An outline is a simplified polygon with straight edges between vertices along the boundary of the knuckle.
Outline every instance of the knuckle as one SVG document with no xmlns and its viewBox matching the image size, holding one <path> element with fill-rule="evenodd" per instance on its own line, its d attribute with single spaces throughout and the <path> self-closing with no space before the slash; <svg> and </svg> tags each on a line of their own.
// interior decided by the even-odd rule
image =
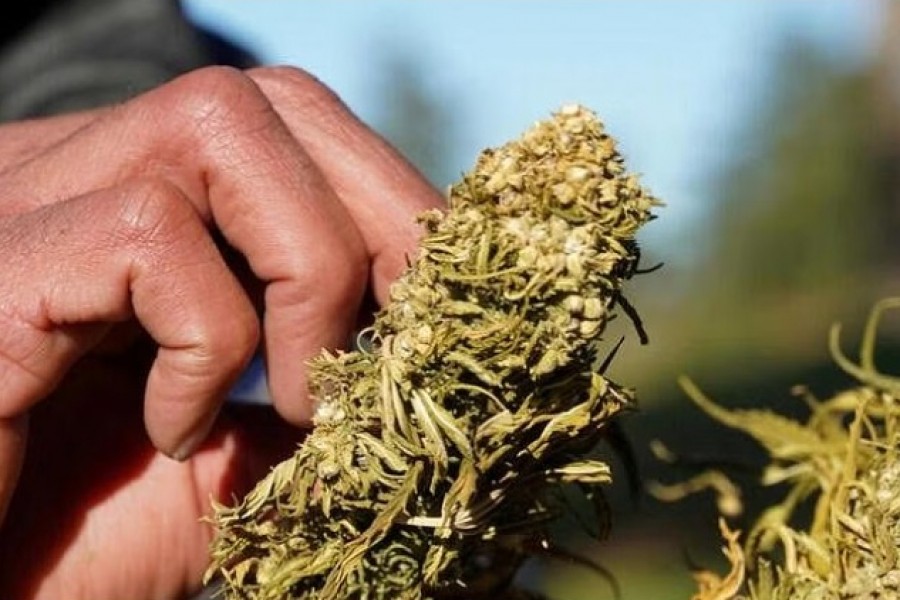
<svg viewBox="0 0 900 600">
<path fill-rule="evenodd" d="M 358 252 L 356 256 L 350 258 L 346 276 L 343 281 L 336 291 L 337 296 L 344 302 L 356 300 L 360 300 L 368 284 L 369 274 L 369 262 L 364 252 Z"/>
<path fill-rule="evenodd" d="M 224 66 L 211 66 L 196 70 L 170 83 L 166 100 L 158 107 L 163 113 L 177 115 L 176 126 L 204 137 L 218 137 L 222 132 L 237 129 L 257 128 L 260 122 L 269 122 L 272 112 L 269 102 L 252 79 L 238 69 Z"/>
<path fill-rule="evenodd" d="M 187 223 L 197 218 L 189 201 L 175 186 L 163 180 L 147 179 L 133 181 L 123 186 L 119 198 L 116 233 L 128 242 L 145 242 L 170 240 L 177 235 Z"/>
<path fill-rule="evenodd" d="M 355 307 L 361 299 L 367 286 L 369 274 L 369 261 L 364 251 L 354 245 L 344 245 L 341 251 L 336 251 L 335 247 L 331 248 L 330 252 L 311 261 L 305 262 L 305 270 L 297 279 L 298 283 L 297 290 L 300 295 L 305 296 L 305 300 L 316 305 L 321 313 L 333 316 L 347 312 L 347 307 Z M 327 281 L 326 285 L 322 285 L 322 281 Z M 315 295 L 310 297 L 310 293 Z"/>
<path fill-rule="evenodd" d="M 246 365 L 258 347 L 260 336 L 260 325 L 254 314 L 250 313 L 233 316 L 224 327 L 218 327 L 213 331 L 208 332 L 205 341 L 198 348 L 195 355 L 198 359 L 199 365 L 209 369 L 223 370 L 232 373 L 239 371 Z"/>
<path fill-rule="evenodd" d="M 236 315 L 230 324 L 232 328 L 232 337 L 234 338 L 235 362 L 242 366 L 252 357 L 260 343 L 261 335 L 260 323 L 252 309 L 249 308 L 240 315 Z"/>
<path fill-rule="evenodd" d="M 249 72 L 254 79 L 265 84 L 268 92 L 282 97 L 291 102 L 320 113 L 331 114 L 347 112 L 347 108 L 343 101 L 333 90 L 312 74 L 302 69 L 291 66 L 256 67 Z"/>
<path fill-rule="evenodd" d="M 43 330 L 14 316 L 2 314 L 0 320 L 0 386 L 4 391 L 4 397 L 0 399 L 0 419 L 14 416 L 25 411 L 30 405 L 39 400 L 51 391 L 59 377 L 55 370 L 56 365 L 52 357 L 48 357 L 49 336 Z"/>
</svg>

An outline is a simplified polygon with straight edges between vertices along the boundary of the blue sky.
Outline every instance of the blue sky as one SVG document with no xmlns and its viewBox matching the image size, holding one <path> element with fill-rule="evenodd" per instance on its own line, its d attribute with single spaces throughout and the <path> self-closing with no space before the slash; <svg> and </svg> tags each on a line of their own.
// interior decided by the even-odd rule
<svg viewBox="0 0 900 600">
<path fill-rule="evenodd" d="M 481 148 L 503 142 L 565 102 L 578 101 L 596 110 L 619 141 L 629 164 L 668 205 L 650 236 L 676 236 L 701 217 L 709 201 L 707 182 L 715 168 L 732 155 L 733 133 L 765 103 L 766 70 L 777 45 L 790 35 L 813 39 L 849 65 L 870 54 L 882 4 L 873 0 L 816 1 L 748 0 L 714 2 L 669 0 L 592 2 L 569 0 L 449 0 L 426 2 L 391 0 L 348 1 L 250 0 L 185 0 L 190 16 L 251 47 L 266 63 L 298 65 L 330 84 L 363 119 L 372 120 L 380 107 L 374 84 L 381 49 L 410 53 L 423 64 L 426 86 L 452 103 L 459 127 L 445 134 L 454 173 L 465 170 Z"/>
</svg>

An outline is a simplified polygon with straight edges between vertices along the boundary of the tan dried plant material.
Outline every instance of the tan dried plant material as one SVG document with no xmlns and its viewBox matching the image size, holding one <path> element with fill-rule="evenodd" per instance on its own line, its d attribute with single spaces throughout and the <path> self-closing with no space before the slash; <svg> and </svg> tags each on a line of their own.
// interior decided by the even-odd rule
<svg viewBox="0 0 900 600">
<path fill-rule="evenodd" d="M 736 597 L 743 585 L 745 574 L 746 565 L 743 551 L 738 540 L 741 531 L 732 531 L 724 518 L 719 518 L 719 525 L 720 531 L 725 543 L 721 550 L 731 565 L 729 573 L 723 577 L 716 573 L 705 570 L 694 571 L 693 576 L 698 588 L 697 592 L 691 600 L 729 600 Z"/>
<path fill-rule="evenodd" d="M 831 352 L 839 366 L 859 380 L 860 385 L 822 401 L 805 392 L 802 396 L 811 410 L 806 422 L 795 421 L 766 410 L 727 410 L 711 402 L 691 382 L 682 382 L 691 399 L 708 414 L 726 426 L 748 433 L 765 448 L 770 460 L 762 475 L 761 485 L 782 485 L 787 489 L 782 501 L 765 509 L 744 538 L 742 552 L 726 551 L 733 570 L 730 578 L 740 572 L 746 584 L 722 596 L 723 587 L 707 586 L 702 579 L 695 600 L 884 600 L 900 598 L 900 379 L 880 373 L 875 367 L 874 354 L 878 322 L 884 310 L 900 308 L 900 298 L 889 298 L 875 305 L 864 332 L 858 364 L 848 359 L 839 348 L 839 326 L 833 327 L 830 339 Z M 811 523 L 801 525 L 796 513 L 803 502 L 813 506 Z M 732 547 L 733 533 L 723 528 L 728 547 Z"/>
<path fill-rule="evenodd" d="M 636 271 L 639 258 L 635 235 L 657 203 L 625 169 L 612 139 L 592 112 L 580 106 L 568 106 L 505 146 L 483 152 L 474 169 L 450 190 L 447 212 L 431 211 L 420 218 L 426 231 L 412 267 L 392 287 L 390 302 L 361 336 L 359 351 L 322 353 L 311 365 L 311 391 L 317 403 L 315 428 L 293 457 L 279 465 L 235 506 L 216 506 L 210 577 L 221 576 L 227 598 L 252 600 L 319 599 L 531 598 L 509 584 L 525 558 L 554 548 L 548 525 L 568 509 L 559 490 L 572 486 L 594 500 L 602 520 L 608 517 L 598 486 L 611 481 L 609 465 L 588 455 L 613 417 L 633 403 L 632 392 L 606 379 L 604 358 L 612 352 L 601 344 L 601 333 L 619 305 L 634 316 L 620 289 Z"/>
</svg>

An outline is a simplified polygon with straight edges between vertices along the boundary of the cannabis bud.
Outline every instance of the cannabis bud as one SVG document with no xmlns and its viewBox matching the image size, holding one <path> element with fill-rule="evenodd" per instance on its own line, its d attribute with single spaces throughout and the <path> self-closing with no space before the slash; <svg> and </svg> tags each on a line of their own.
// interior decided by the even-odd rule
<svg viewBox="0 0 900 600">
<path fill-rule="evenodd" d="M 415 262 L 392 287 L 390 301 L 360 338 L 358 351 L 320 354 L 311 364 L 311 392 L 316 402 L 315 428 L 292 458 L 278 465 L 235 507 L 216 506 L 210 577 L 221 573 L 228 598 L 261 600 L 304 599 L 417 599 L 504 594 L 513 575 L 525 557 L 549 545 L 547 526 L 563 509 L 555 490 L 571 483 L 588 490 L 611 479 L 608 464 L 585 456 L 612 417 L 633 401 L 631 392 L 605 378 L 599 338 L 617 305 L 627 306 L 619 288 L 637 270 L 638 250 L 634 237 L 657 203 L 624 168 L 614 143 L 591 111 L 570 105 L 504 147 L 483 152 L 475 168 L 450 190 L 447 212 L 431 211 L 420 217 L 425 230 Z"/>
<path fill-rule="evenodd" d="M 900 297 L 881 301 L 873 310 L 862 340 L 859 364 L 852 363 L 839 349 L 839 327 L 832 328 L 831 351 L 840 368 L 856 378 L 860 384 L 821 401 L 805 390 L 799 389 L 811 412 L 807 421 L 797 421 L 765 410 L 727 410 L 711 402 L 692 384 L 685 382 L 690 396 L 702 409 L 719 422 L 750 435 L 769 453 L 769 463 L 762 472 L 761 485 L 787 487 L 783 499 L 762 511 L 741 544 L 739 531 L 732 531 L 724 520 L 719 521 L 731 570 L 725 577 L 710 571 L 697 571 L 698 591 L 694 600 L 874 600 L 900 597 L 900 379 L 877 372 L 874 360 L 877 324 L 883 310 L 900 308 Z M 713 481 L 710 472 L 691 481 Z M 661 489 L 677 493 L 685 484 Z M 803 508 L 811 508 L 811 518 L 803 516 Z M 715 486 L 721 493 L 728 488 Z"/>
</svg>

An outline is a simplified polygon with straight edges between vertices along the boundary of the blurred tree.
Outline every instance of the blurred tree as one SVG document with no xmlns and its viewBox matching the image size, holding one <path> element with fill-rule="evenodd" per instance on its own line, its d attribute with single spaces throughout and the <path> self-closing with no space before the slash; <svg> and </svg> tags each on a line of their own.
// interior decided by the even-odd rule
<svg viewBox="0 0 900 600">
<path fill-rule="evenodd" d="M 885 68 L 877 61 L 859 66 L 847 66 L 810 41 L 788 37 L 775 55 L 772 72 L 763 97 L 753 98 L 752 116 L 735 136 L 736 158 L 713 182 L 714 207 L 692 239 L 704 245 L 694 271 L 670 274 L 682 280 L 675 285 L 665 277 L 649 277 L 639 298 L 670 297 L 663 309 L 648 305 L 646 315 L 659 347 L 631 360 L 643 385 L 672 391 L 674 376 L 684 371 L 713 383 L 732 387 L 766 380 L 772 372 L 830 364 L 825 341 L 828 328 L 836 319 L 850 323 L 861 318 L 877 297 L 896 291 L 900 269 L 900 217 L 900 127 L 888 127 L 898 117 L 884 106 Z M 672 287 L 686 289 L 672 305 Z M 894 53 L 888 62 L 898 67 Z"/>
<path fill-rule="evenodd" d="M 733 373 L 740 356 L 757 356 L 773 370 L 789 364 L 818 362 L 826 358 L 824 336 L 831 321 L 860 313 L 878 295 L 875 289 L 886 265 L 898 260 L 888 256 L 895 216 L 878 155 L 879 129 L 871 68 L 849 71 L 836 66 L 825 53 L 805 41 L 789 40 L 779 53 L 766 107 L 740 139 L 739 160 L 726 172 L 718 188 L 721 199 L 708 224 L 710 246 L 705 263 L 696 275 L 699 298 L 695 299 L 698 319 L 715 315 L 715 354 L 733 365 L 717 365 L 727 373 Z M 755 377 L 765 378 L 765 374 L 756 369 Z"/>
<path fill-rule="evenodd" d="M 812 45 L 794 41 L 785 46 L 778 61 L 780 66 L 772 84 L 772 101 L 742 141 L 744 152 L 720 185 L 722 200 L 708 230 L 715 233 L 704 276 L 715 275 L 710 284 L 717 299 L 745 306 L 770 297 L 782 300 L 786 295 L 814 293 L 818 290 L 885 264 L 891 212 L 875 155 L 879 133 L 871 70 L 844 73 Z"/>
<path fill-rule="evenodd" d="M 880 142 L 878 149 L 880 160 L 879 166 L 889 193 L 886 197 L 892 217 L 887 224 L 895 229 L 900 219 L 900 142 L 900 3 L 892 2 L 884 7 L 881 21 L 882 29 L 878 47 L 878 54 L 874 69 L 876 87 L 874 93 L 879 124 Z M 890 256 L 894 259 L 900 257 L 900 236 L 893 235 Z M 893 280 L 900 280 L 900 260 L 894 260 L 892 267 Z"/>
</svg>

